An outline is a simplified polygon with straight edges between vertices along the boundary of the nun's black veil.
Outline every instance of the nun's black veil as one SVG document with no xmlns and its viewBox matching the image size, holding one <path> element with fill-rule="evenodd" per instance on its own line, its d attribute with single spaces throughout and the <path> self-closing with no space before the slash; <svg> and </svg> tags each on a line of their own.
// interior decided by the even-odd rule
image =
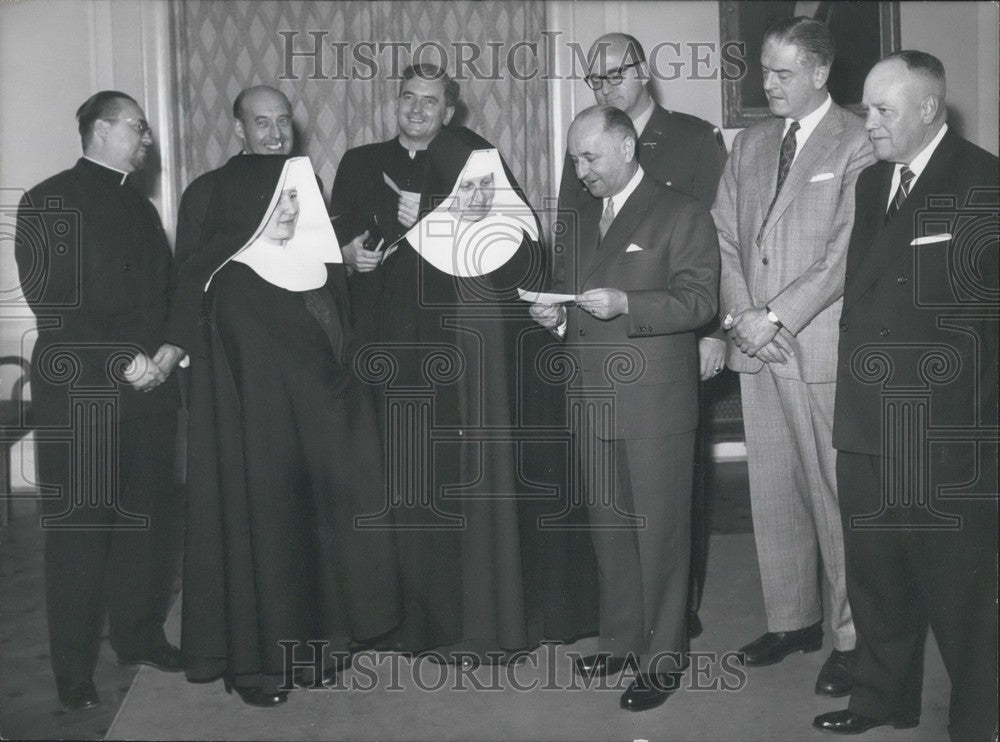
<svg viewBox="0 0 1000 742">
<path fill-rule="evenodd" d="M 389 631 L 398 621 L 399 600 L 392 534 L 354 528 L 354 517 L 381 511 L 384 481 L 376 427 L 369 400 L 352 377 L 345 351 L 349 329 L 341 265 L 332 265 L 326 286 L 305 292 L 288 291 L 265 280 L 244 263 L 229 260 L 261 226 L 280 181 L 286 157 L 248 155 L 235 158 L 218 171 L 208 217 L 199 244 L 181 267 L 174 317 L 192 357 L 182 627 L 182 650 L 189 680 L 206 681 L 222 675 L 237 686 L 257 686 L 272 692 L 282 683 L 286 658 L 279 640 L 328 641 L 328 651 L 344 651 L 349 643 Z"/>
</svg>

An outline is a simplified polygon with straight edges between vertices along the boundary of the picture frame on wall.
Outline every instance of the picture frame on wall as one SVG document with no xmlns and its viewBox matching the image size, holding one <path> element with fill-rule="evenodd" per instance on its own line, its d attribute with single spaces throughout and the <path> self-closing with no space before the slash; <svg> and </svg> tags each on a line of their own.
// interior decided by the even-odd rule
<svg viewBox="0 0 1000 742">
<path fill-rule="evenodd" d="M 724 127 L 741 128 L 771 116 L 764 93 L 760 59 L 764 30 L 776 20 L 803 15 L 821 20 L 829 25 L 835 44 L 835 58 L 828 82 L 828 88 L 835 102 L 855 112 L 862 112 L 861 102 L 863 83 L 868 70 L 883 56 L 900 49 L 899 2 L 840 2 L 829 0 L 818 2 L 796 2 L 792 0 L 720 0 L 720 25 L 722 46 L 738 43 L 745 66 L 742 74 L 734 79 L 722 79 L 722 100 Z"/>
</svg>

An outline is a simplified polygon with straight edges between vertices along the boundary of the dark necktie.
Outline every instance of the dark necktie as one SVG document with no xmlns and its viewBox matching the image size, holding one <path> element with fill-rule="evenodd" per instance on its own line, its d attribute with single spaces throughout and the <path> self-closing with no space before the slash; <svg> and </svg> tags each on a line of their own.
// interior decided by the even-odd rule
<svg viewBox="0 0 1000 742">
<path fill-rule="evenodd" d="M 600 236 L 602 241 L 615 217 L 613 202 L 609 197 L 606 206 L 602 214 L 599 224 Z"/>
<path fill-rule="evenodd" d="M 796 133 L 800 128 L 799 121 L 793 121 L 784 136 L 781 145 L 779 156 L 779 162 L 776 187 L 774 195 L 766 213 L 757 236 L 757 243 L 759 244 L 768 219 L 787 176 L 795 156 L 797 144 Z"/>
<path fill-rule="evenodd" d="M 900 168 L 900 182 L 892 201 L 889 205 L 884 218 L 884 223 L 888 225 L 907 197 L 912 186 L 915 175 L 905 164 Z"/>
</svg>

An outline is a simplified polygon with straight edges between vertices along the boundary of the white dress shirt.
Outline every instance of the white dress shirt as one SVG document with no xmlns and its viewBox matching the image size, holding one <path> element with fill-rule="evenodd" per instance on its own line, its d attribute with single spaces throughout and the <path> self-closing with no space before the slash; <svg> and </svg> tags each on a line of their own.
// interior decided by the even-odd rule
<svg viewBox="0 0 1000 742">
<path fill-rule="evenodd" d="M 910 186 L 911 192 L 932 155 L 948 129 L 947 122 L 940 129 L 936 135 L 921 152 L 916 155 L 908 165 L 909 169 L 915 174 Z M 886 204 L 886 210 L 894 198 L 901 179 L 900 172 L 904 163 L 896 163 L 895 166 Z"/>
<path fill-rule="evenodd" d="M 829 111 L 832 104 L 832 99 L 828 94 L 825 102 L 812 112 L 798 120 L 800 127 L 796 133 L 796 148 L 792 163 L 797 158 L 803 147 L 811 134 L 825 115 Z M 786 118 L 783 133 L 783 137 L 787 132 L 792 123 L 796 119 Z"/>
<path fill-rule="evenodd" d="M 602 210 L 607 208 L 608 201 L 612 201 L 615 217 L 619 214 L 621 210 L 644 176 L 644 172 L 641 166 L 638 166 L 636 171 L 632 177 L 622 190 L 613 195 L 603 199 Z"/>
</svg>

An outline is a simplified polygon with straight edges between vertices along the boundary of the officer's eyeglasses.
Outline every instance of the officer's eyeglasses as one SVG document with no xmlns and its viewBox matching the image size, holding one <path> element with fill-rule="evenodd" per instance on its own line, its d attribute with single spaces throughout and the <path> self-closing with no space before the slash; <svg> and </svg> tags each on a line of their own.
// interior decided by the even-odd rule
<svg viewBox="0 0 1000 742">
<path fill-rule="evenodd" d="M 623 72 L 630 68 L 638 66 L 642 62 L 634 62 L 620 67 L 616 70 L 609 72 L 605 75 L 590 74 L 585 77 L 585 81 L 591 89 L 596 91 L 601 89 L 605 82 L 612 86 L 619 86 L 624 80 Z"/>
</svg>

